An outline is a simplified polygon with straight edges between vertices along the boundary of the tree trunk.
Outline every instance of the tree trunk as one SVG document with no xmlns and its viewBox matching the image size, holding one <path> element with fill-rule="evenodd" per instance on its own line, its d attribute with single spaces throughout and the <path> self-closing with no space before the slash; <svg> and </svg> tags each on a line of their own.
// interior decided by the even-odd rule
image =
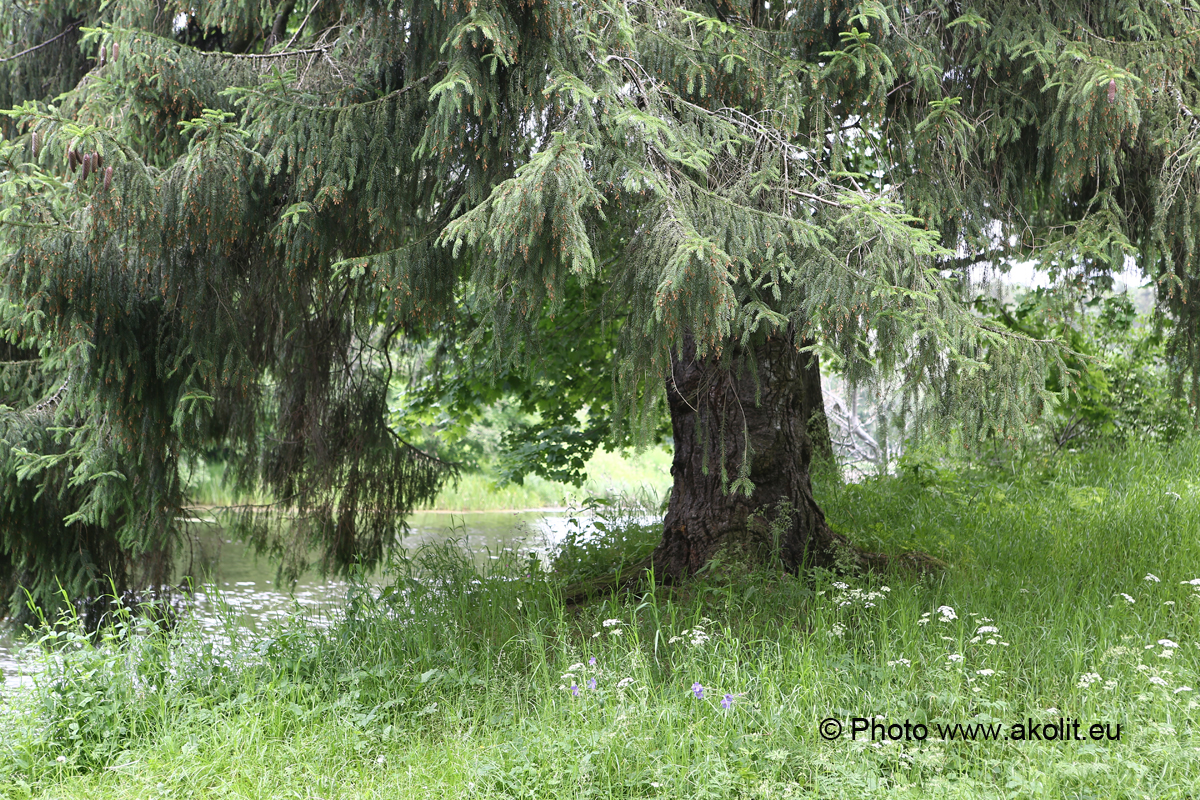
<svg viewBox="0 0 1200 800">
<path fill-rule="evenodd" d="M 809 473 L 815 450 L 810 421 L 827 452 L 831 449 L 824 414 L 817 355 L 801 354 L 788 337 L 777 335 L 752 347 L 757 375 L 745 350 L 733 349 L 728 368 L 717 364 L 715 358 L 696 359 L 694 343 L 689 336 L 676 357 L 667 389 L 674 436 L 673 487 L 664 524 L 663 538 L 652 556 L 657 578 L 676 580 L 697 571 L 722 549 L 735 559 L 769 559 L 792 571 L 804 565 L 835 566 L 839 557 L 854 556 L 844 538 L 831 532 L 813 496 Z M 752 495 L 731 491 L 743 459 L 746 440 L 750 446 L 749 478 L 753 485 Z"/>
</svg>

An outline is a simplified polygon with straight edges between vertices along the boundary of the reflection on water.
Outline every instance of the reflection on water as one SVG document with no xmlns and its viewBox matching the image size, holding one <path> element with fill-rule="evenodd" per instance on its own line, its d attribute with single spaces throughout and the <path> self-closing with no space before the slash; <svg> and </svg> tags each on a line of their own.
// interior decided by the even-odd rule
<svg viewBox="0 0 1200 800">
<path fill-rule="evenodd" d="M 244 544 L 228 539 L 221 528 L 212 522 L 197 522 L 191 526 L 194 546 L 186 549 L 203 564 L 207 580 L 196 589 L 194 609 L 201 628 L 217 636 L 231 616 L 241 626 L 253 630 L 266 623 L 287 618 L 301 608 L 312 620 L 331 619 L 346 599 L 349 586 L 345 580 L 324 579 L 315 572 L 303 575 L 293 586 L 277 586 L 275 565 L 268 559 L 255 556 Z M 544 552 L 562 539 L 568 527 L 568 515 L 560 511 L 527 511 L 523 512 L 415 513 L 409 520 L 411 530 L 402 545 L 411 552 L 424 545 L 455 539 L 462 541 L 481 567 L 507 550 Z M 0 631 L 0 668 L 6 688 L 21 684 L 18 641 L 10 631 Z"/>
</svg>

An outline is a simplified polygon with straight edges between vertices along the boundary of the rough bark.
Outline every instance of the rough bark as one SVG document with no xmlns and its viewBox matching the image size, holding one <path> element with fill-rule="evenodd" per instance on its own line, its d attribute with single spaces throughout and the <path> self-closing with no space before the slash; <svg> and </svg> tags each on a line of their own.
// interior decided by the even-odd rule
<svg viewBox="0 0 1200 800">
<path fill-rule="evenodd" d="M 735 349 L 724 366 L 711 357 L 697 358 L 693 341 L 689 337 L 676 357 L 667 390 L 674 437 L 673 488 L 664 524 L 663 538 L 652 558 L 657 577 L 672 581 L 696 572 L 725 547 L 734 547 L 738 558 L 766 557 L 793 571 L 804 565 L 838 566 L 861 557 L 838 535 L 832 532 L 814 498 L 808 471 L 816 450 L 810 428 L 814 410 L 821 413 L 816 431 L 825 425 L 817 355 L 802 354 L 789 337 L 776 336 L 754 345 L 752 353 Z M 741 463 L 747 441 L 750 447 L 750 480 L 754 487 L 750 496 L 728 491 Z M 822 445 L 829 449 L 827 427 Z"/>
</svg>

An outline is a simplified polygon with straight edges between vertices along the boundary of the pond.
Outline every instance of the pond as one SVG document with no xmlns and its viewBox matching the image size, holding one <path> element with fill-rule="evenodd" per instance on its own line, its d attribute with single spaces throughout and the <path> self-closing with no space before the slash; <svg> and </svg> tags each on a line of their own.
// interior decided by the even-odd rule
<svg viewBox="0 0 1200 800">
<path fill-rule="evenodd" d="M 196 591 L 194 607 L 200 626 L 215 633 L 223 628 L 226 615 L 235 614 L 239 625 L 252 629 L 292 614 L 298 605 L 314 616 L 330 615 L 342 606 L 349 587 L 345 580 L 325 579 L 315 572 L 303 575 L 292 587 L 277 586 L 275 565 L 267 558 L 257 556 L 245 545 L 227 538 L 222 528 L 210 522 L 197 522 L 192 526 L 209 579 Z M 570 513 L 560 510 L 549 509 L 512 512 L 418 512 L 409 517 L 410 533 L 402 543 L 410 552 L 423 545 L 453 539 L 462 540 L 480 567 L 506 550 L 544 552 L 562 539 L 568 528 Z M 0 671 L 7 689 L 22 683 L 17 657 L 22 643 L 9 629 L 0 629 Z"/>
</svg>

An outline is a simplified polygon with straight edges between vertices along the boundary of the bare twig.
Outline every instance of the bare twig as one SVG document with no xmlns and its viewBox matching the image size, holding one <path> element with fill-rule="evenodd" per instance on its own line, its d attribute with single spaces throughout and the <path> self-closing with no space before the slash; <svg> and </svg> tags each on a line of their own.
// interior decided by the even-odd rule
<svg viewBox="0 0 1200 800">
<path fill-rule="evenodd" d="M 26 49 L 11 56 L 0 58 L 0 63 L 11 61 L 30 53 L 38 50 L 50 44 L 66 35 L 77 28 L 83 23 L 77 22 L 71 25 L 61 33 L 39 44 Z"/>
<path fill-rule="evenodd" d="M 284 49 L 287 50 L 293 45 L 296 39 L 304 29 L 313 12 L 320 4 L 321 0 L 316 0 L 309 9 L 306 15 L 293 35 L 287 43 Z"/>
</svg>

